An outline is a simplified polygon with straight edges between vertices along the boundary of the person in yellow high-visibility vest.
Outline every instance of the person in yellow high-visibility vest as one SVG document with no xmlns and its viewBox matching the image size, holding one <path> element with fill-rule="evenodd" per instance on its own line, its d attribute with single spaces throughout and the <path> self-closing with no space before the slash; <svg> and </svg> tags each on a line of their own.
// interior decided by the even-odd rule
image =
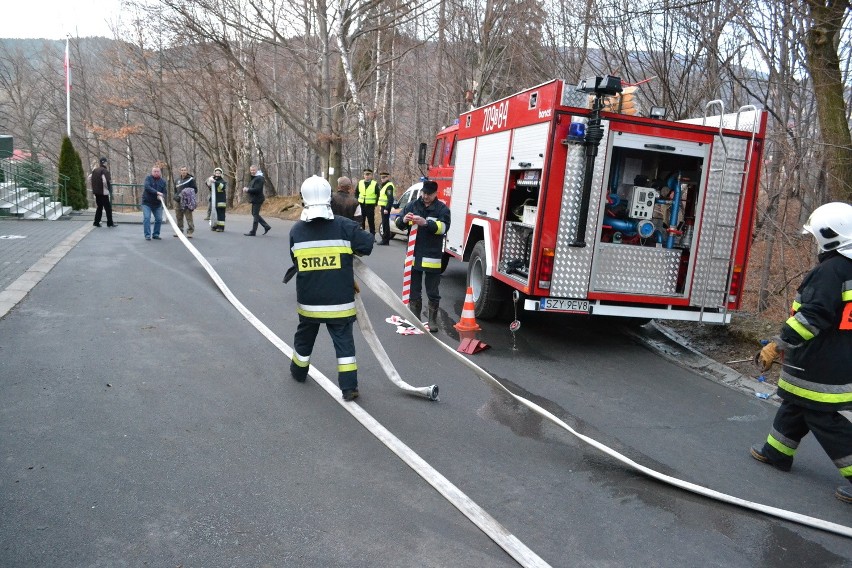
<svg viewBox="0 0 852 568">
<path fill-rule="evenodd" d="M 378 185 L 375 179 L 373 179 L 373 170 L 366 167 L 363 171 L 363 178 L 358 182 L 357 187 L 358 201 L 361 205 L 363 217 L 360 228 L 365 229 L 365 220 L 369 225 L 369 231 L 375 239 L 375 209 L 378 199 Z"/>
<path fill-rule="evenodd" d="M 383 170 L 380 174 L 380 187 L 378 200 L 378 204 L 381 214 L 381 241 L 379 245 L 387 246 L 391 237 L 390 224 L 390 214 L 395 198 L 395 186 L 391 180 L 389 172 Z"/>
</svg>

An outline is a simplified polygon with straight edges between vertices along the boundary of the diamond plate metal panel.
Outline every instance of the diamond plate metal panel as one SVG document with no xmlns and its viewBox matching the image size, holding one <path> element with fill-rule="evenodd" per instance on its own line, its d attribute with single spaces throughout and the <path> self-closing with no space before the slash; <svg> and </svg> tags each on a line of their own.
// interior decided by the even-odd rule
<svg viewBox="0 0 852 568">
<path fill-rule="evenodd" d="M 595 267 L 592 276 L 591 289 L 595 291 L 653 295 L 676 295 L 677 279 L 681 254 L 680 250 L 605 243 L 597 243 L 596 248 Z"/>
<path fill-rule="evenodd" d="M 581 108 L 589 108 L 589 95 L 581 91 L 577 91 L 574 86 L 566 83 L 563 88 L 562 97 L 562 106 L 569 106 Z"/>
<path fill-rule="evenodd" d="M 710 162 L 710 171 L 705 189 L 706 194 L 697 246 L 691 306 L 720 307 L 726 303 L 729 262 L 732 251 L 743 181 L 742 171 L 748 144 L 748 140 L 725 138 L 724 143 L 727 150 L 727 166 L 725 166 L 726 157 L 721 138 L 717 135 L 714 139 L 713 155 Z M 727 172 L 723 174 L 722 167 L 727 167 Z"/>
<path fill-rule="evenodd" d="M 507 222 L 506 225 L 500 262 L 498 266 L 498 270 L 503 273 L 508 273 L 508 262 L 512 260 L 519 259 L 527 263 L 529 262 L 531 250 L 531 236 L 534 228 L 514 222 Z M 526 270 L 530 268 L 525 265 Z M 519 274 L 515 278 L 520 278 Z"/>
<path fill-rule="evenodd" d="M 551 285 L 551 295 L 556 297 L 587 298 L 593 246 L 579 247 L 570 246 L 575 238 L 582 194 L 583 174 L 585 167 L 585 150 L 583 145 L 573 145 L 569 147 L 564 180 L 559 225 L 556 244 L 553 275 Z M 587 239 L 591 240 L 597 235 L 602 183 L 605 168 L 606 148 L 609 132 L 609 123 L 605 120 L 602 125 L 604 129 L 604 134 L 596 163 L 595 173 L 592 180 L 592 188 L 586 232 Z"/>
</svg>

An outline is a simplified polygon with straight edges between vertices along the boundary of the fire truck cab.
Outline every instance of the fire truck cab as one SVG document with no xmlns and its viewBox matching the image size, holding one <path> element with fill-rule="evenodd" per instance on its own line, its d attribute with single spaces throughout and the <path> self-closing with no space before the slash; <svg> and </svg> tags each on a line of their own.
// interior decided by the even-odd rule
<svg viewBox="0 0 852 568">
<path fill-rule="evenodd" d="M 720 101 L 709 102 L 704 117 L 683 122 L 628 115 L 589 107 L 590 93 L 556 79 L 460 115 L 459 122 L 437 133 L 427 175 L 439 185 L 438 197 L 451 208 L 452 218 L 444 252 L 468 263 L 468 284 L 473 290 L 477 317 L 494 318 L 516 290 L 526 310 L 628 317 L 687 320 L 729 323 L 731 310 L 740 306 L 755 206 L 766 121 L 765 114 L 750 106 L 726 115 Z M 599 145 L 588 136 L 594 129 L 599 135 Z"/>
</svg>

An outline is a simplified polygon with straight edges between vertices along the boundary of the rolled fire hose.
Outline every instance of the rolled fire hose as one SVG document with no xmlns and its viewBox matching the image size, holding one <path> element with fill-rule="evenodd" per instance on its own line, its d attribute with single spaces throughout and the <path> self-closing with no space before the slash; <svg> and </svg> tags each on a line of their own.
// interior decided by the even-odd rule
<svg viewBox="0 0 852 568">
<path fill-rule="evenodd" d="M 439 389 L 437 385 L 426 387 L 415 387 L 404 381 L 396 370 L 390 358 L 378 338 L 370 321 L 365 307 L 359 293 L 355 293 L 355 301 L 358 324 L 364 338 L 372 350 L 390 381 L 405 392 L 422 396 L 434 401 L 438 400 Z"/>
<path fill-rule="evenodd" d="M 614 458 L 624 464 L 652 478 L 693 493 L 790 521 L 847 537 L 852 538 L 852 528 L 825 520 L 746 500 L 717 491 L 661 473 L 642 465 L 601 443 L 576 431 L 550 412 L 531 401 L 513 393 L 486 371 L 431 334 L 425 333 L 440 346 L 483 380 L 506 393 L 517 401 L 589 445 Z M 405 313 L 407 308 L 388 285 L 360 260 L 355 258 L 355 274 L 392 309 Z M 411 317 L 410 322 L 421 330 L 426 331 L 425 327 L 417 318 Z"/>
<path fill-rule="evenodd" d="M 852 528 L 825 520 L 742 499 L 664 474 L 642 465 L 601 443 L 576 431 L 553 414 L 533 402 L 513 393 L 483 369 L 429 333 L 425 326 L 412 315 L 410 322 L 486 382 L 506 393 L 517 401 L 589 445 L 630 467 L 652 478 L 699 495 L 842 536 L 852 538 Z M 503 535 L 498 524 L 492 531 L 483 527 L 493 527 L 496 522 L 462 496 L 457 495 L 457 489 L 443 478 L 436 483 L 423 473 L 424 466 L 419 456 L 411 456 L 387 442 L 390 433 L 380 439 L 409 465 L 445 496 L 472 521 L 524 566 L 539 565 L 538 558 L 512 535 Z M 177 228 L 167 208 L 163 205 L 168 221 L 185 246 L 202 265 L 226 297 L 248 321 L 288 357 L 292 357 L 292 349 L 257 318 L 237 299 L 208 262 Z M 388 285 L 355 256 L 354 268 L 356 275 L 391 308 L 404 314 L 407 308 Z M 363 423 L 367 419 L 355 416 Z"/>
</svg>

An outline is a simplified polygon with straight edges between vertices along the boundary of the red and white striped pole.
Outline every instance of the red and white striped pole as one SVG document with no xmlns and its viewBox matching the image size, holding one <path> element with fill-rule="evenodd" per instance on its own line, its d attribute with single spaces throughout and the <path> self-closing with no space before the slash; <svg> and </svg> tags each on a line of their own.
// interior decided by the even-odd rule
<svg viewBox="0 0 852 568">
<path fill-rule="evenodd" d="M 404 265 L 402 298 L 402 302 L 406 305 L 409 305 L 410 294 L 410 290 L 412 275 L 412 269 L 414 262 L 414 251 L 418 225 L 412 224 L 410 228 L 408 243 Z"/>
</svg>

